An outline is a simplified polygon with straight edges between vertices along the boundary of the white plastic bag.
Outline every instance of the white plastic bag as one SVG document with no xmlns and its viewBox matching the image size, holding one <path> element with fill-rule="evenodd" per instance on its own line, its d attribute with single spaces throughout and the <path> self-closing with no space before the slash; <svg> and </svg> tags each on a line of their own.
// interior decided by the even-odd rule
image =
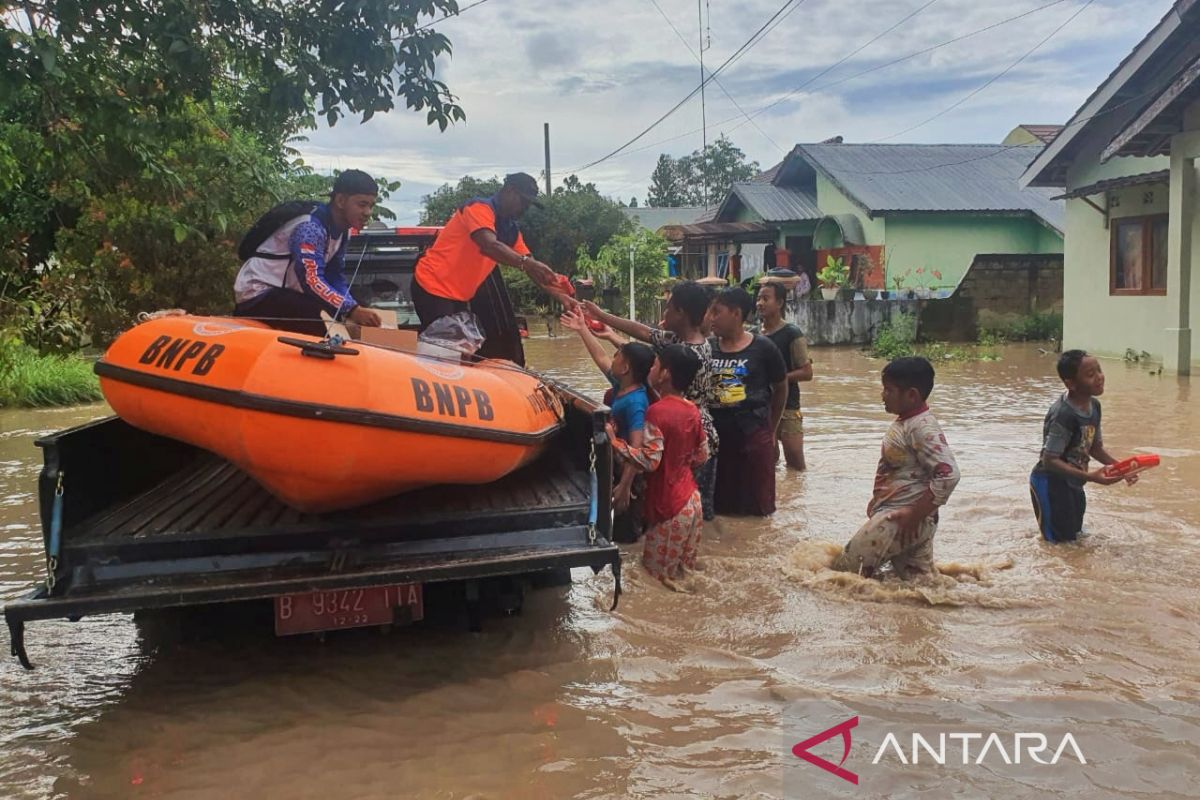
<svg viewBox="0 0 1200 800">
<path fill-rule="evenodd" d="M 485 339 L 476 315 L 469 311 L 460 311 L 453 314 L 436 319 L 418 337 L 419 343 L 441 348 L 463 354 L 472 355 L 481 347 Z"/>
</svg>

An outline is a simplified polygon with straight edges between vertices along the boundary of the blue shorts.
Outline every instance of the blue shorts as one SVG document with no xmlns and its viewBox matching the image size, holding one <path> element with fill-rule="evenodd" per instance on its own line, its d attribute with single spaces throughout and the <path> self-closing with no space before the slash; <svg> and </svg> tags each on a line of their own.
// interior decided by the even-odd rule
<svg viewBox="0 0 1200 800">
<path fill-rule="evenodd" d="M 1081 530 L 1086 507 L 1086 497 L 1083 487 L 1075 485 L 1063 477 L 1035 470 L 1030 475 L 1030 491 L 1035 515 L 1041 533 L 1047 542 L 1063 542 L 1076 540 Z"/>
</svg>

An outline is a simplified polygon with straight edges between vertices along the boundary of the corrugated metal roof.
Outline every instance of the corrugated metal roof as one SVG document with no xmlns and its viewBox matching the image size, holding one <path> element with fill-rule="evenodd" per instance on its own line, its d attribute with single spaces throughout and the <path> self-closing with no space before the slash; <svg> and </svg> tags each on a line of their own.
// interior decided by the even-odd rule
<svg viewBox="0 0 1200 800">
<path fill-rule="evenodd" d="M 793 187 L 777 186 L 756 182 L 733 183 L 730 196 L 735 196 L 765 222 L 779 222 L 795 220 L 816 220 L 823 216 L 817 205 L 815 196 Z"/>
<path fill-rule="evenodd" d="M 1075 189 L 1066 193 L 1058 195 L 1053 199 L 1069 199 L 1083 197 L 1116 189 L 1141 185 L 1156 184 L 1160 183 L 1169 184 L 1170 176 L 1170 169 L 1165 169 L 1144 173 L 1101 180 Z"/>
<path fill-rule="evenodd" d="M 769 168 L 760 172 L 751 179 L 754 182 L 772 182 L 785 161 L 781 161 Z"/>
<path fill-rule="evenodd" d="M 682 239 L 716 241 L 729 240 L 747 242 L 766 242 L 774 240 L 776 234 L 774 230 L 761 223 L 753 222 L 705 222 L 688 225 L 670 226 L 663 233 L 669 240 L 678 241 Z"/>
<path fill-rule="evenodd" d="M 1030 212 L 1061 233 L 1064 222 L 1064 203 L 1051 198 L 1057 192 L 1051 188 L 1021 188 L 1017 181 L 1030 161 L 1041 149 L 1036 146 L 1019 146 L 956 144 L 931 145 L 913 144 L 798 144 L 794 151 L 823 173 L 870 213 L 905 212 L 953 212 L 972 213 Z"/>
<path fill-rule="evenodd" d="M 633 222 L 648 230 L 655 231 L 667 225 L 684 225 L 696 222 L 707 209 L 699 207 L 642 207 L 632 208 L 626 207 L 621 209 L 622 213 Z"/>
</svg>

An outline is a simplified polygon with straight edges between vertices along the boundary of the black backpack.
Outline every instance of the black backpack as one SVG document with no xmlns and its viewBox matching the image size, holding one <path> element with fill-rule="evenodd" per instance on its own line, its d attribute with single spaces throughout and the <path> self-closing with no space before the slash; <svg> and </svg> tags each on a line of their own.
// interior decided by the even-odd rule
<svg viewBox="0 0 1200 800">
<path fill-rule="evenodd" d="M 283 225 L 294 218 L 311 213 L 321 204 L 317 201 L 303 200 L 296 200 L 278 204 L 262 215 L 245 234 L 239 243 L 237 250 L 238 257 L 244 262 L 256 256 L 258 248 Z M 260 254 L 264 256 L 273 254 Z"/>
</svg>

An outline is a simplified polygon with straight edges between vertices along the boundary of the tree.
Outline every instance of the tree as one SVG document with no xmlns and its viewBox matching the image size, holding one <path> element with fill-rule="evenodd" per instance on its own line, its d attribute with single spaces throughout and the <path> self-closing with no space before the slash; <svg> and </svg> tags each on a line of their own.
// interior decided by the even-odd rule
<svg viewBox="0 0 1200 800">
<path fill-rule="evenodd" d="M 651 177 L 651 182 L 648 190 L 646 202 L 648 207 L 675 207 L 691 205 L 691 199 L 686 188 L 683 183 L 678 162 L 667 154 L 661 154 Z"/>
<path fill-rule="evenodd" d="M 451 52 L 449 39 L 424 25 L 425 18 L 458 12 L 457 0 L 392 0 L 370 3 L 290 3 L 283 0 L 225 0 L 219 3 L 183 3 L 172 0 L 132 0 L 117 4 L 100 0 L 0 0 L 6 31 L 0 53 L 5 83 L 11 88 L 29 84 L 52 88 L 72 105 L 89 104 L 98 113 L 122 106 L 148 106 L 162 112 L 178 107 L 183 98 L 206 102 L 238 87 L 244 119 L 263 130 L 310 119 L 314 107 L 332 126 L 345 113 L 361 113 L 364 118 L 393 109 L 400 97 L 410 110 L 427 111 L 427 120 L 443 127 L 464 117 L 445 84 L 434 78 L 437 57 Z M 89 80 L 108 86 L 111 95 L 80 96 L 77 90 Z M 47 92 L 47 104 L 53 109 L 59 99 Z"/>
<path fill-rule="evenodd" d="M 719 204 L 729 192 L 734 182 L 751 180 L 759 171 L 758 162 L 748 162 L 744 153 L 723 135 L 703 149 L 677 159 L 662 153 L 652 174 L 647 203 L 651 206 L 696 206 L 705 204 L 705 188 L 707 185 L 707 201 L 709 206 Z"/>
<path fill-rule="evenodd" d="M 131 322 L 136 311 L 176 305 L 199 311 L 229 311 L 236 260 L 233 244 L 254 218 L 274 202 L 329 184 L 306 167 L 287 143 L 301 130 L 315 126 L 317 113 L 330 125 L 346 114 L 370 115 L 393 108 L 398 98 L 441 128 L 465 116 L 445 85 L 434 78 L 437 57 L 450 52 L 449 41 L 421 24 L 435 15 L 457 11 L 455 0 L 390 0 L 386 3 L 292 4 L 276 0 L 222 0 L 216 4 L 137 0 L 115 5 L 91 0 L 0 0 L 0 241 L 0 324 L 26 337 L 62 323 L 62 315 L 85 314 L 98 340 Z"/>
<path fill-rule="evenodd" d="M 631 197 L 630 202 L 628 207 L 633 208 L 638 208 L 638 201 L 636 196 L 633 197 Z"/>
<path fill-rule="evenodd" d="M 725 136 L 721 135 L 716 141 L 709 144 L 703 151 L 697 151 L 681 160 L 685 162 L 684 172 L 694 188 L 699 181 L 702 193 L 704 178 L 707 184 L 708 204 L 717 206 L 730 191 L 734 182 L 747 181 L 754 177 L 759 171 L 759 162 L 748 162 L 744 153 Z"/>
<path fill-rule="evenodd" d="M 502 184 L 500 178 L 494 177 L 483 179 L 463 176 L 456 185 L 445 184 L 430 194 L 423 197 L 423 208 L 418 224 L 425 226 L 429 225 L 436 226 L 445 224 L 457 209 L 467 201 L 477 197 L 487 197 L 499 191 Z"/>
<path fill-rule="evenodd" d="M 537 257 L 562 274 L 575 275 L 578 253 L 582 250 L 592 255 L 616 233 L 630 224 L 615 202 L 601 195 L 593 183 L 583 183 L 574 175 L 568 175 L 550 196 L 543 199 L 544 209 L 531 208 L 521 222 L 526 242 Z"/>
<path fill-rule="evenodd" d="M 537 258 L 561 273 L 570 275 L 574 273 L 578 253 L 581 247 L 593 254 L 628 222 L 616 202 L 602 196 L 594 184 L 581 182 L 575 175 L 568 175 L 552 194 L 540 198 L 544 208 L 533 207 L 520 219 L 524 239 Z M 502 184 L 498 177 L 482 179 L 463 176 L 456 185 L 446 184 L 424 198 L 424 207 L 419 220 L 422 225 L 443 225 L 459 206 L 473 197 L 487 197 L 499 191 Z"/>
<path fill-rule="evenodd" d="M 597 280 L 598 285 L 618 287 L 627 303 L 631 250 L 634 269 L 635 303 L 639 318 L 657 322 L 661 311 L 658 301 L 668 274 L 667 267 L 668 241 L 658 234 L 639 229 L 626 229 L 610 238 L 593 257 L 581 249 L 578 260 L 578 271 Z M 627 308 L 613 308 L 614 312 L 623 315 L 627 314 Z"/>
</svg>

